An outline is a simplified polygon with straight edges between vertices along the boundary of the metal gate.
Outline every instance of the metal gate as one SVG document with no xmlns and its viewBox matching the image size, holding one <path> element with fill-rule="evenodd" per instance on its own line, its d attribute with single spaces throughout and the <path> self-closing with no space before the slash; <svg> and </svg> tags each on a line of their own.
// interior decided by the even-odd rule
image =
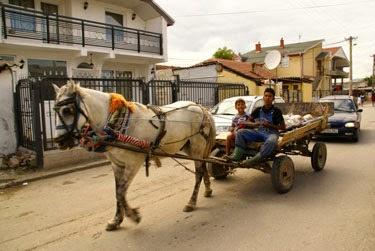
<svg viewBox="0 0 375 251">
<path fill-rule="evenodd" d="M 18 135 L 18 144 L 36 152 L 37 158 L 37 165 L 43 167 L 43 152 L 58 148 L 55 139 L 55 129 L 56 117 L 53 110 L 55 97 L 53 85 L 62 86 L 69 80 L 73 80 L 80 83 L 82 87 L 88 88 L 110 93 L 113 92 L 121 94 L 128 100 L 146 104 L 159 105 L 163 105 L 182 100 L 188 100 L 193 101 L 207 107 L 212 107 L 221 100 L 228 97 L 248 94 L 248 90 L 246 86 L 241 84 L 226 84 L 211 82 L 169 81 L 154 80 L 147 83 L 139 79 L 117 79 L 95 78 L 45 78 L 41 80 L 32 78 L 19 80 L 16 90 L 15 100 Z"/>
</svg>

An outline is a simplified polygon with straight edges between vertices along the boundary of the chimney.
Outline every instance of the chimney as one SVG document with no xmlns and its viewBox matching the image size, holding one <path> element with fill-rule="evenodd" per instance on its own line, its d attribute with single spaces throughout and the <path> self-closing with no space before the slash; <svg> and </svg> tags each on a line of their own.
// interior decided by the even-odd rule
<svg viewBox="0 0 375 251">
<path fill-rule="evenodd" d="M 256 45 L 256 50 L 255 48 L 256 52 L 261 52 L 261 45 L 259 41 Z"/>
<path fill-rule="evenodd" d="M 280 48 L 285 48 L 284 41 L 284 40 L 282 37 L 280 40 Z"/>
</svg>

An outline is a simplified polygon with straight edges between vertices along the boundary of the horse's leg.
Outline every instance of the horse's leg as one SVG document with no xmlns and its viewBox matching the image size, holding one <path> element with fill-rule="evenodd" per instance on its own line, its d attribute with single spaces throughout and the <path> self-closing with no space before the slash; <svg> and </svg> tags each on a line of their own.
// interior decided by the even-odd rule
<svg viewBox="0 0 375 251">
<path fill-rule="evenodd" d="M 119 227 L 122 222 L 125 215 L 135 222 L 139 223 L 141 219 L 138 209 L 134 209 L 129 206 L 126 200 L 126 192 L 130 184 L 136 173 L 137 169 L 133 169 L 127 168 L 113 164 L 112 165 L 115 177 L 116 193 L 116 213 L 114 218 L 108 222 L 106 230 L 110 231 L 115 230 Z"/>
<path fill-rule="evenodd" d="M 115 178 L 115 182 L 116 204 L 116 210 L 115 217 L 108 222 L 106 229 L 108 231 L 116 230 L 119 227 L 123 220 L 125 212 L 125 197 L 124 195 L 127 188 L 126 182 L 124 176 L 124 167 L 119 166 L 113 163 L 112 162 L 112 167 L 114 174 Z"/>
<path fill-rule="evenodd" d="M 203 177 L 202 162 L 195 161 L 195 184 L 193 192 L 191 197 L 188 203 L 184 208 L 183 211 L 186 212 L 190 212 L 194 210 L 196 206 L 197 198 L 201 182 Z"/>
<path fill-rule="evenodd" d="M 201 167 L 203 174 L 203 179 L 205 186 L 205 191 L 204 196 L 207 197 L 211 197 L 212 193 L 210 178 L 207 169 L 206 162 L 203 162 Z"/>
</svg>

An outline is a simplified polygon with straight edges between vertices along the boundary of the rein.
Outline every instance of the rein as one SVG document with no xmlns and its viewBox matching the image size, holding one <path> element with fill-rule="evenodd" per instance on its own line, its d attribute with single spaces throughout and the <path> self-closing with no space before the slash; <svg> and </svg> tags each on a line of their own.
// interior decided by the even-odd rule
<svg viewBox="0 0 375 251">
<path fill-rule="evenodd" d="M 79 116 L 81 115 L 85 117 L 86 121 L 85 123 L 90 120 L 89 119 L 88 117 L 85 113 L 81 108 L 81 103 L 83 103 L 85 107 L 86 107 L 84 103 L 79 96 L 75 93 L 72 96 L 64 100 L 60 101 L 56 103 L 53 109 L 55 111 L 59 118 L 62 123 L 62 125 L 60 125 L 56 126 L 56 129 L 64 129 L 68 132 L 67 133 L 55 139 L 57 142 L 62 141 L 70 137 L 73 138 L 80 138 L 81 132 L 81 131 L 78 127 L 77 122 L 78 124 Z M 74 115 L 73 123 L 69 125 L 65 122 L 64 118 L 60 112 L 61 108 L 69 105 L 73 105 L 73 111 L 72 109 L 68 107 L 64 108 L 62 112 L 66 112 L 71 113 Z"/>
</svg>

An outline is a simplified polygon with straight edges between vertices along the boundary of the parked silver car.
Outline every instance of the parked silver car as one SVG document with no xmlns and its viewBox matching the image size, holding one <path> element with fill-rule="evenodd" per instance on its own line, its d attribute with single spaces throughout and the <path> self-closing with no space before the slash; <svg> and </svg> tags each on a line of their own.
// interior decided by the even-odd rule
<svg viewBox="0 0 375 251">
<path fill-rule="evenodd" d="M 216 133 L 219 134 L 228 131 L 234 117 L 237 113 L 237 110 L 235 108 L 235 101 L 240 98 L 244 100 L 246 104 L 246 108 L 245 112 L 249 113 L 250 115 L 255 108 L 263 106 L 263 96 L 235 96 L 237 97 L 232 97 L 224 100 L 213 107 L 210 111 L 213 115 L 216 127 Z M 274 103 L 285 103 L 283 98 L 276 96 Z"/>
</svg>

